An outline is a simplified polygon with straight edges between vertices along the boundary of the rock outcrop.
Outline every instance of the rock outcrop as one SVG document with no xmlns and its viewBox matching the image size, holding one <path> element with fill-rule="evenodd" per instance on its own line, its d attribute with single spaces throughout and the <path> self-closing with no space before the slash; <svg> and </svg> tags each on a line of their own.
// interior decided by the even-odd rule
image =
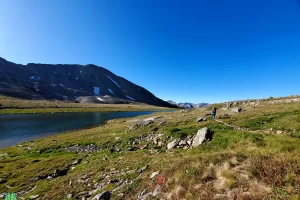
<svg viewBox="0 0 300 200">
<path fill-rule="evenodd" d="M 214 132 L 209 129 L 210 128 L 204 127 L 206 128 L 199 129 L 197 133 L 195 135 L 186 137 L 185 139 L 176 139 L 172 141 L 167 144 L 167 148 L 168 150 L 172 149 L 179 148 L 187 149 L 193 147 L 197 147 L 203 143 L 203 142 L 212 140 Z"/>
</svg>

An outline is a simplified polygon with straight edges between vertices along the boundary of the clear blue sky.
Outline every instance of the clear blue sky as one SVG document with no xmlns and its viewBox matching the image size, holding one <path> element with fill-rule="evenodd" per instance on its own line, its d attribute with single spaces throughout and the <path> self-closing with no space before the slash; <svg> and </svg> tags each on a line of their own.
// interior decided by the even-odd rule
<svg viewBox="0 0 300 200">
<path fill-rule="evenodd" d="M 152 92 L 157 96 L 165 100 L 196 102 L 218 102 L 230 100 L 299 94 L 300 88 L 300 0 L 179 0 L 80 0 L 0 0 L 0 56 L 10 61 L 25 64 L 29 62 L 58 64 L 94 64 L 105 67 L 116 74 L 144 87 Z"/>
</svg>

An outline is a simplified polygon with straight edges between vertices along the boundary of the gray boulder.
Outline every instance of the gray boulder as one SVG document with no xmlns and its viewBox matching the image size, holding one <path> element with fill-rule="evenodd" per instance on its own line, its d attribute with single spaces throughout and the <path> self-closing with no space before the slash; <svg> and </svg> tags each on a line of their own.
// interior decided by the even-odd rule
<svg viewBox="0 0 300 200">
<path fill-rule="evenodd" d="M 192 147 L 196 147 L 200 145 L 205 141 L 208 141 L 212 139 L 213 133 L 209 128 L 205 127 L 206 128 L 203 128 L 199 130 L 198 131 L 194 138 L 192 142 Z"/>
</svg>

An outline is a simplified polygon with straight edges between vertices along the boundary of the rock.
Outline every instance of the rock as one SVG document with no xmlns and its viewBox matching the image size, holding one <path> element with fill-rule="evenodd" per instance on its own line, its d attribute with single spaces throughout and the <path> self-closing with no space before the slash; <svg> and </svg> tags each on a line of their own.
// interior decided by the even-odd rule
<svg viewBox="0 0 300 200">
<path fill-rule="evenodd" d="M 180 140 L 176 139 L 175 140 L 169 143 L 168 142 L 167 149 L 169 150 L 174 148 L 178 145 Z"/>
<path fill-rule="evenodd" d="M 79 160 L 75 160 L 72 164 L 73 165 L 77 165 L 81 163 L 82 159 L 77 159 Z"/>
<path fill-rule="evenodd" d="M 38 175 L 35 180 L 40 180 L 47 179 L 48 175 L 42 174 L 40 175 Z"/>
<path fill-rule="evenodd" d="M 157 145 L 158 146 L 160 147 L 164 145 L 163 144 L 160 140 Z"/>
<path fill-rule="evenodd" d="M 205 117 L 199 117 L 197 120 L 197 122 L 200 122 L 207 121 L 207 118 Z"/>
<path fill-rule="evenodd" d="M 84 146 L 79 146 L 78 144 L 67 148 L 65 148 L 65 150 L 73 152 L 82 153 L 91 153 L 96 152 L 100 150 L 100 148 L 93 144 L 88 145 Z"/>
<path fill-rule="evenodd" d="M 276 134 L 283 134 L 285 132 L 281 130 L 278 130 L 277 129 Z"/>
<path fill-rule="evenodd" d="M 135 130 L 141 127 L 141 123 L 136 123 L 138 124 L 134 124 L 129 127 L 130 130 Z"/>
<path fill-rule="evenodd" d="M 67 173 L 69 170 L 69 168 L 67 168 L 60 170 L 61 169 L 57 169 L 55 170 L 53 175 L 51 176 L 54 178 L 67 175 Z"/>
<path fill-rule="evenodd" d="M 192 142 L 192 147 L 196 147 L 200 145 L 205 141 L 210 140 L 212 139 L 213 133 L 209 128 L 205 127 L 206 128 L 203 128 L 199 130 L 198 131 L 194 138 Z"/>
<path fill-rule="evenodd" d="M 155 172 L 153 172 L 150 177 L 150 179 L 152 179 L 159 174 L 159 171 Z"/>
<path fill-rule="evenodd" d="M 186 146 L 187 144 L 188 143 L 184 140 L 181 140 L 178 145 L 181 146 Z"/>
<path fill-rule="evenodd" d="M 40 196 L 38 195 L 33 195 L 28 198 L 32 199 L 36 199 Z"/>
<path fill-rule="evenodd" d="M 67 194 L 67 199 L 70 199 L 74 196 L 72 194 Z"/>
<path fill-rule="evenodd" d="M 160 122 L 156 125 L 161 126 L 165 126 L 167 123 L 164 121 Z"/>
<path fill-rule="evenodd" d="M 142 124 L 142 126 L 147 126 L 154 123 L 154 120 L 146 120 L 148 121 L 144 121 Z"/>
<path fill-rule="evenodd" d="M 148 167 L 148 166 L 149 165 L 145 166 L 137 170 L 138 173 L 140 174 L 144 172 Z"/>
<path fill-rule="evenodd" d="M 162 116 L 152 116 L 154 117 L 150 117 L 143 120 L 144 121 L 154 121 L 156 119 L 162 118 Z"/>
<path fill-rule="evenodd" d="M 160 137 L 156 137 L 153 139 L 153 143 L 156 145 L 157 145 L 160 139 Z"/>
<path fill-rule="evenodd" d="M 5 179 L 1 179 L 0 177 L 0 184 L 3 184 L 7 182 L 7 180 Z"/>
<path fill-rule="evenodd" d="M 127 151 L 135 151 L 139 149 L 135 146 L 127 148 Z"/>
<path fill-rule="evenodd" d="M 116 139 L 118 141 L 122 139 L 119 137 L 115 137 L 115 141 Z"/>
<path fill-rule="evenodd" d="M 242 108 L 238 107 L 234 108 L 231 110 L 235 113 L 238 113 L 242 112 Z"/>
<path fill-rule="evenodd" d="M 159 184 L 152 193 L 152 197 L 156 197 L 158 195 L 160 188 Z"/>
<path fill-rule="evenodd" d="M 104 192 L 95 196 L 92 200 L 110 200 L 111 196 L 111 192 L 109 191 L 105 191 L 107 192 Z"/>
</svg>

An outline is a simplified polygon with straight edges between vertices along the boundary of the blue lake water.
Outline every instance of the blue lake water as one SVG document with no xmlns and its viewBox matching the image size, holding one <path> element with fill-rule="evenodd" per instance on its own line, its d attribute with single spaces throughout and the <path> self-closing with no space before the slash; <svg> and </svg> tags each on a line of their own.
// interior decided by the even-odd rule
<svg viewBox="0 0 300 200">
<path fill-rule="evenodd" d="M 6 147 L 10 146 L 15 145 L 21 142 L 33 140 L 37 138 L 45 137 L 70 130 L 83 129 L 100 125 L 101 124 L 108 120 L 120 118 L 137 117 L 135 116 L 145 115 L 153 113 L 153 111 L 140 111 L 138 112 L 106 112 L 84 113 L 58 113 L 50 114 L 52 113 L 38 114 L 27 114 L 5 115 L 0 115 L 0 148 Z"/>
</svg>

